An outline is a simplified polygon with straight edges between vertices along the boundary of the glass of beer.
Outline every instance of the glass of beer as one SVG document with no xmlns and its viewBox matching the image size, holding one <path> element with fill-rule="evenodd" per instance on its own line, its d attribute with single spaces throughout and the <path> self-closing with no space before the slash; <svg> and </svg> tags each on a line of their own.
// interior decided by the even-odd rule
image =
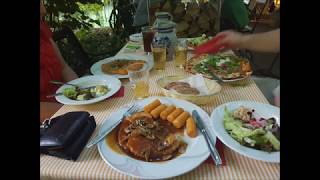
<svg viewBox="0 0 320 180">
<path fill-rule="evenodd" d="M 187 47 L 186 40 L 179 39 L 177 42 L 177 44 L 175 48 L 175 66 L 178 67 L 183 68 L 185 65 L 187 61 Z"/>
<path fill-rule="evenodd" d="M 165 70 L 166 58 L 166 46 L 165 42 L 156 42 L 152 43 L 152 50 L 154 61 L 154 68 L 157 70 Z"/>
<path fill-rule="evenodd" d="M 135 64 L 132 64 L 128 66 L 128 72 L 130 83 L 131 83 L 134 90 L 134 97 L 137 99 L 141 99 L 149 96 L 149 81 L 148 83 L 149 77 L 149 72 L 148 67 L 145 63 L 142 68 L 138 69 L 136 68 Z"/>
<path fill-rule="evenodd" d="M 152 26 L 144 26 L 146 27 L 142 27 L 141 29 L 143 37 L 144 50 L 148 55 L 151 51 L 151 44 L 154 37 L 155 32 L 154 31 L 152 28 Z"/>
</svg>

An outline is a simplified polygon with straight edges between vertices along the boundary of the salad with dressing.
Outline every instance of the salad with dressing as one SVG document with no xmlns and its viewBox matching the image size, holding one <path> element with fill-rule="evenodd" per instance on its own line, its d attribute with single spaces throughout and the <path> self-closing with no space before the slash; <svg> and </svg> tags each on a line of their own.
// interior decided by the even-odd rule
<svg viewBox="0 0 320 180">
<path fill-rule="evenodd" d="M 224 126 L 226 130 L 231 137 L 237 141 L 242 145 L 256 149 L 265 151 L 270 152 L 280 151 L 280 126 L 276 122 L 275 118 L 272 117 L 267 119 L 263 118 L 258 119 L 254 117 L 255 113 L 254 109 L 250 109 L 242 106 L 234 111 L 229 111 L 225 106 L 224 113 Z"/>
<path fill-rule="evenodd" d="M 108 93 L 110 90 L 107 86 L 101 85 L 97 85 L 97 86 L 89 88 L 80 89 L 80 88 L 73 87 L 65 88 L 63 91 L 63 95 L 69 98 L 69 99 L 81 101 L 85 100 L 89 100 L 94 98 L 102 96 Z"/>
</svg>

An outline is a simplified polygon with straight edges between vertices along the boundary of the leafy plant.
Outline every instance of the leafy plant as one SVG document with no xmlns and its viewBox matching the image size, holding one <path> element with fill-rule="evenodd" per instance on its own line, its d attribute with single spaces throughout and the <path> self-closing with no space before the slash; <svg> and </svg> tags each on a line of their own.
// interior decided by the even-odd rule
<svg viewBox="0 0 320 180">
<path fill-rule="evenodd" d="M 123 39 L 129 37 L 129 35 L 135 33 L 135 27 L 133 27 L 133 16 L 134 18 L 135 9 L 133 4 L 131 0 L 113 0 L 112 2 L 113 4 L 113 8 L 109 21 L 110 26 L 112 29 L 114 33 L 119 34 Z"/>
<path fill-rule="evenodd" d="M 134 7 L 131 0 L 58 0 L 45 0 L 45 4 L 47 12 L 46 20 L 51 28 L 58 29 L 65 25 L 71 28 L 75 33 L 84 49 L 88 54 L 92 64 L 93 63 L 104 58 L 115 55 L 123 46 L 127 37 L 135 32 L 135 28 L 133 26 Z M 114 7 L 108 20 L 108 21 L 111 28 L 93 28 L 98 26 L 100 26 L 99 18 L 103 15 L 98 13 L 104 12 L 107 5 Z M 72 46 L 67 46 L 67 43 L 60 42 L 59 46 L 65 59 L 71 64 L 77 65 L 78 62 L 74 62 L 71 60 L 73 55 L 72 53 Z M 98 19 L 93 19 L 92 16 L 98 16 Z"/>
<path fill-rule="evenodd" d="M 90 4 L 94 4 L 93 8 L 97 8 L 99 6 L 103 5 L 102 1 L 100 0 L 45 0 L 45 4 L 48 15 L 46 18 L 47 23 L 48 22 L 49 26 L 55 29 L 65 25 L 69 26 L 72 29 L 79 29 L 83 28 L 88 29 L 94 25 L 95 24 L 100 24 L 99 20 L 95 20 L 90 18 L 85 12 L 84 6 L 82 5 Z"/>
<path fill-rule="evenodd" d="M 109 28 L 94 28 L 87 31 L 85 30 L 81 30 L 76 33 L 76 35 L 79 39 L 84 49 L 89 55 L 93 62 L 114 55 L 121 49 L 125 42 L 122 40 L 120 36 L 112 32 L 113 31 Z"/>
</svg>

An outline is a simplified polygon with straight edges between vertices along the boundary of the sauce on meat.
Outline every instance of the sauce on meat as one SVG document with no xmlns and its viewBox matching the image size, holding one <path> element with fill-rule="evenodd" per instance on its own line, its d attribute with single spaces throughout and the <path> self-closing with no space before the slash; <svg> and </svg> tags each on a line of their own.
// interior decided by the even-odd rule
<svg viewBox="0 0 320 180">
<path fill-rule="evenodd" d="M 119 144 L 118 139 L 118 135 L 121 123 L 107 135 L 105 139 L 106 142 L 113 151 L 120 154 L 125 154 L 135 159 L 146 161 L 146 160 L 140 157 L 138 157 L 134 155 L 128 150 L 123 149 Z M 160 117 L 157 121 L 159 122 L 159 125 L 161 125 L 165 127 L 169 132 L 174 134 L 177 135 L 182 135 L 183 137 L 184 130 L 185 128 L 183 127 L 178 129 L 173 126 L 170 122 L 163 120 L 161 120 Z M 154 159 L 149 159 L 148 163 L 149 162 L 160 162 L 167 161 L 162 159 L 152 158 Z M 182 153 L 179 153 L 178 151 L 174 153 L 172 158 L 169 159 L 172 159 L 180 155 Z M 143 144 L 139 144 L 142 145 L 143 147 Z"/>
</svg>

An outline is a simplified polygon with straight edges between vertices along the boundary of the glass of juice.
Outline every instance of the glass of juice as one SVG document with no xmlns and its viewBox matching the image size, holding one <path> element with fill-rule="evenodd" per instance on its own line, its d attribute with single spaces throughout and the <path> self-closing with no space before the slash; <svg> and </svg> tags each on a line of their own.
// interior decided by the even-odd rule
<svg viewBox="0 0 320 180">
<path fill-rule="evenodd" d="M 175 48 L 175 66 L 178 67 L 183 68 L 185 65 L 187 61 L 187 47 L 186 40 L 179 39 L 177 42 L 177 44 Z"/>
<path fill-rule="evenodd" d="M 142 67 L 137 69 L 135 65 L 136 64 L 132 64 L 128 66 L 128 72 L 130 83 L 132 84 L 134 91 L 134 97 L 137 99 L 141 99 L 149 96 L 149 74 L 148 65 L 144 64 Z"/>
<path fill-rule="evenodd" d="M 166 46 L 165 42 L 160 42 L 161 41 L 157 42 L 153 42 L 152 45 L 152 50 L 154 62 L 154 69 L 159 70 L 165 70 L 166 58 Z"/>
<path fill-rule="evenodd" d="M 142 33 L 143 37 L 144 53 L 145 51 L 148 55 L 151 51 L 151 44 L 154 37 L 155 32 L 154 31 L 152 27 L 153 26 L 145 26 L 141 28 Z"/>
</svg>

